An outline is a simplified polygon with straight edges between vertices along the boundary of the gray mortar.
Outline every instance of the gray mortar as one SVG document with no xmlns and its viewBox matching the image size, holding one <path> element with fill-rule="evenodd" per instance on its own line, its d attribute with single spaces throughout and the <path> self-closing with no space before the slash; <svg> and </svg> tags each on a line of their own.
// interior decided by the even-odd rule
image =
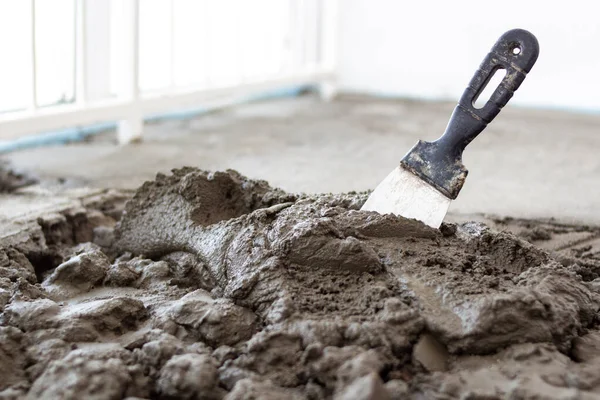
<svg viewBox="0 0 600 400">
<path fill-rule="evenodd" d="M 266 182 L 250 180 L 233 171 L 210 173 L 186 167 L 142 185 L 122 211 L 123 197 L 113 193 L 60 213 L 40 216 L 25 234 L 0 243 L 0 398 L 185 399 L 340 399 L 567 398 L 600 399 L 600 331 L 598 327 L 600 303 L 600 258 L 588 249 L 570 254 L 549 252 L 532 243 L 551 241 L 567 228 L 532 222 L 517 235 L 493 230 L 480 223 L 446 224 L 436 231 L 416 221 L 358 210 L 368 194 L 298 196 L 272 188 Z"/>
</svg>

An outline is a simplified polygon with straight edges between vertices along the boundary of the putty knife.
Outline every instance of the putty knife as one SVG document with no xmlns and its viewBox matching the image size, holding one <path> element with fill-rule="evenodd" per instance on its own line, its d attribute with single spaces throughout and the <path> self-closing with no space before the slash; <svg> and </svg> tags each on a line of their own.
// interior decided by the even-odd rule
<svg viewBox="0 0 600 400">
<path fill-rule="evenodd" d="M 494 118 L 507 103 L 521 84 L 537 59 L 539 51 L 538 41 L 533 34 L 521 29 L 514 29 L 503 34 L 490 51 L 469 83 L 453 113 L 443 135 L 434 142 L 419 141 L 404 157 L 398 166 L 377 186 L 361 209 L 386 214 L 390 213 L 419 220 L 432 227 L 439 228 L 453 199 L 457 197 L 469 172 L 462 163 L 462 153 L 465 148 Z M 507 74 L 482 108 L 475 108 L 474 103 L 494 74 L 503 68 Z"/>
</svg>

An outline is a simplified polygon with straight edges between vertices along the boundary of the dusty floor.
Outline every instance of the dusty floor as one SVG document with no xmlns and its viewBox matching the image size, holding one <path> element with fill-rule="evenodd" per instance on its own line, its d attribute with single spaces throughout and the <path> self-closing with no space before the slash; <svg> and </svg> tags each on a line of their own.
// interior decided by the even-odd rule
<svg viewBox="0 0 600 400">
<path fill-rule="evenodd" d="M 13 399 L 330 399 L 347 400 L 406 399 L 600 399 L 600 242 L 600 229 L 512 219 L 485 220 L 492 230 L 477 222 L 444 225 L 438 231 L 411 220 L 357 211 L 366 198 L 365 194 L 297 196 L 245 178 L 234 172 L 205 173 L 188 167 L 144 184 L 134 193 L 111 191 L 71 191 L 58 203 L 41 205 L 40 199 L 58 197 L 33 187 L 17 195 L 35 205 L 5 219 L 0 236 L 0 398 Z"/>
<path fill-rule="evenodd" d="M 47 177 L 68 177 L 93 186 L 135 188 L 145 180 L 153 178 L 158 170 L 164 172 L 186 165 L 212 170 L 235 169 L 252 178 L 265 179 L 275 186 L 294 192 L 340 192 L 372 189 L 391 170 L 418 139 L 433 140 L 443 133 L 454 103 L 428 103 L 344 97 L 327 105 L 310 96 L 296 99 L 252 104 L 190 120 L 164 122 L 147 126 L 143 143 L 115 148 L 110 135 L 85 143 L 62 147 L 34 149 L 11 154 L 9 158 L 19 167 L 30 168 Z M 575 222 L 600 224 L 600 156 L 600 116 L 572 114 L 564 112 L 517 109 L 507 107 L 496 119 L 465 151 L 464 161 L 470 173 L 462 192 L 450 209 L 452 214 L 490 213 L 505 216 L 528 218 L 554 218 L 567 223 Z"/>
</svg>

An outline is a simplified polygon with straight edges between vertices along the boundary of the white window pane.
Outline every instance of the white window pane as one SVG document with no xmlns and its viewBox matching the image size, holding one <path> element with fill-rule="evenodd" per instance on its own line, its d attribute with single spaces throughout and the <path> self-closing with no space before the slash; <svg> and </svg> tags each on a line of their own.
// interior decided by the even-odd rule
<svg viewBox="0 0 600 400">
<path fill-rule="evenodd" d="M 218 1 L 209 1 L 207 9 L 208 21 L 208 37 L 209 45 L 207 57 L 209 64 L 209 80 L 211 85 L 218 86 L 225 86 L 237 83 L 241 80 L 240 55 L 238 37 L 238 18 L 236 10 L 240 3 L 235 0 L 222 0 Z"/>
<path fill-rule="evenodd" d="M 242 71 L 245 78 L 249 79 L 275 75 L 282 70 L 284 50 L 288 38 L 286 37 L 290 16 L 289 2 L 277 0 L 256 0 L 251 2 L 244 2 L 240 4 L 242 16 L 239 24 L 241 45 Z"/>
<path fill-rule="evenodd" d="M 206 0 L 174 0 L 174 78 L 176 86 L 181 86 L 193 84 L 207 84 L 208 67 L 207 52 L 208 47 L 207 40 L 207 16 L 205 13 L 206 5 Z"/>
<path fill-rule="evenodd" d="M 74 102 L 75 91 L 75 0 L 39 0 L 35 3 L 36 9 L 36 55 L 37 77 L 37 93 L 38 105 L 42 106 Z"/>
<path fill-rule="evenodd" d="M 139 82 L 140 90 L 149 90 L 167 87 L 170 85 L 171 77 L 170 47 L 171 27 L 171 5 L 169 0 L 144 0 L 139 2 L 139 23 L 140 27 L 139 42 Z"/>
<path fill-rule="evenodd" d="M 0 55 L 1 59 L 0 66 L 0 112 L 24 109 L 30 104 L 32 96 L 31 47 L 31 14 L 30 3 L 26 1 L 0 1 Z"/>
<path fill-rule="evenodd" d="M 86 10 L 84 23 L 86 32 L 85 63 L 86 89 L 85 87 L 86 101 L 92 102 L 113 97 L 111 90 L 111 36 L 110 27 L 111 10 L 112 2 L 103 0 L 101 1 L 90 0 L 86 0 L 85 3 Z"/>
</svg>

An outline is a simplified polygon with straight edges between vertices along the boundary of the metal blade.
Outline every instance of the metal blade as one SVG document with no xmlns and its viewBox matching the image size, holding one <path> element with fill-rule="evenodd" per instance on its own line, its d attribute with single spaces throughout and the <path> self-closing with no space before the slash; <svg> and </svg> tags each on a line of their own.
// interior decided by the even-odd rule
<svg viewBox="0 0 600 400">
<path fill-rule="evenodd" d="M 375 211 L 381 214 L 393 214 L 408 218 L 414 218 L 436 229 L 440 226 L 450 206 L 451 200 L 427 183 L 420 179 L 415 175 L 399 166 L 395 169 L 376 187 L 361 209 L 367 211 Z"/>
</svg>

